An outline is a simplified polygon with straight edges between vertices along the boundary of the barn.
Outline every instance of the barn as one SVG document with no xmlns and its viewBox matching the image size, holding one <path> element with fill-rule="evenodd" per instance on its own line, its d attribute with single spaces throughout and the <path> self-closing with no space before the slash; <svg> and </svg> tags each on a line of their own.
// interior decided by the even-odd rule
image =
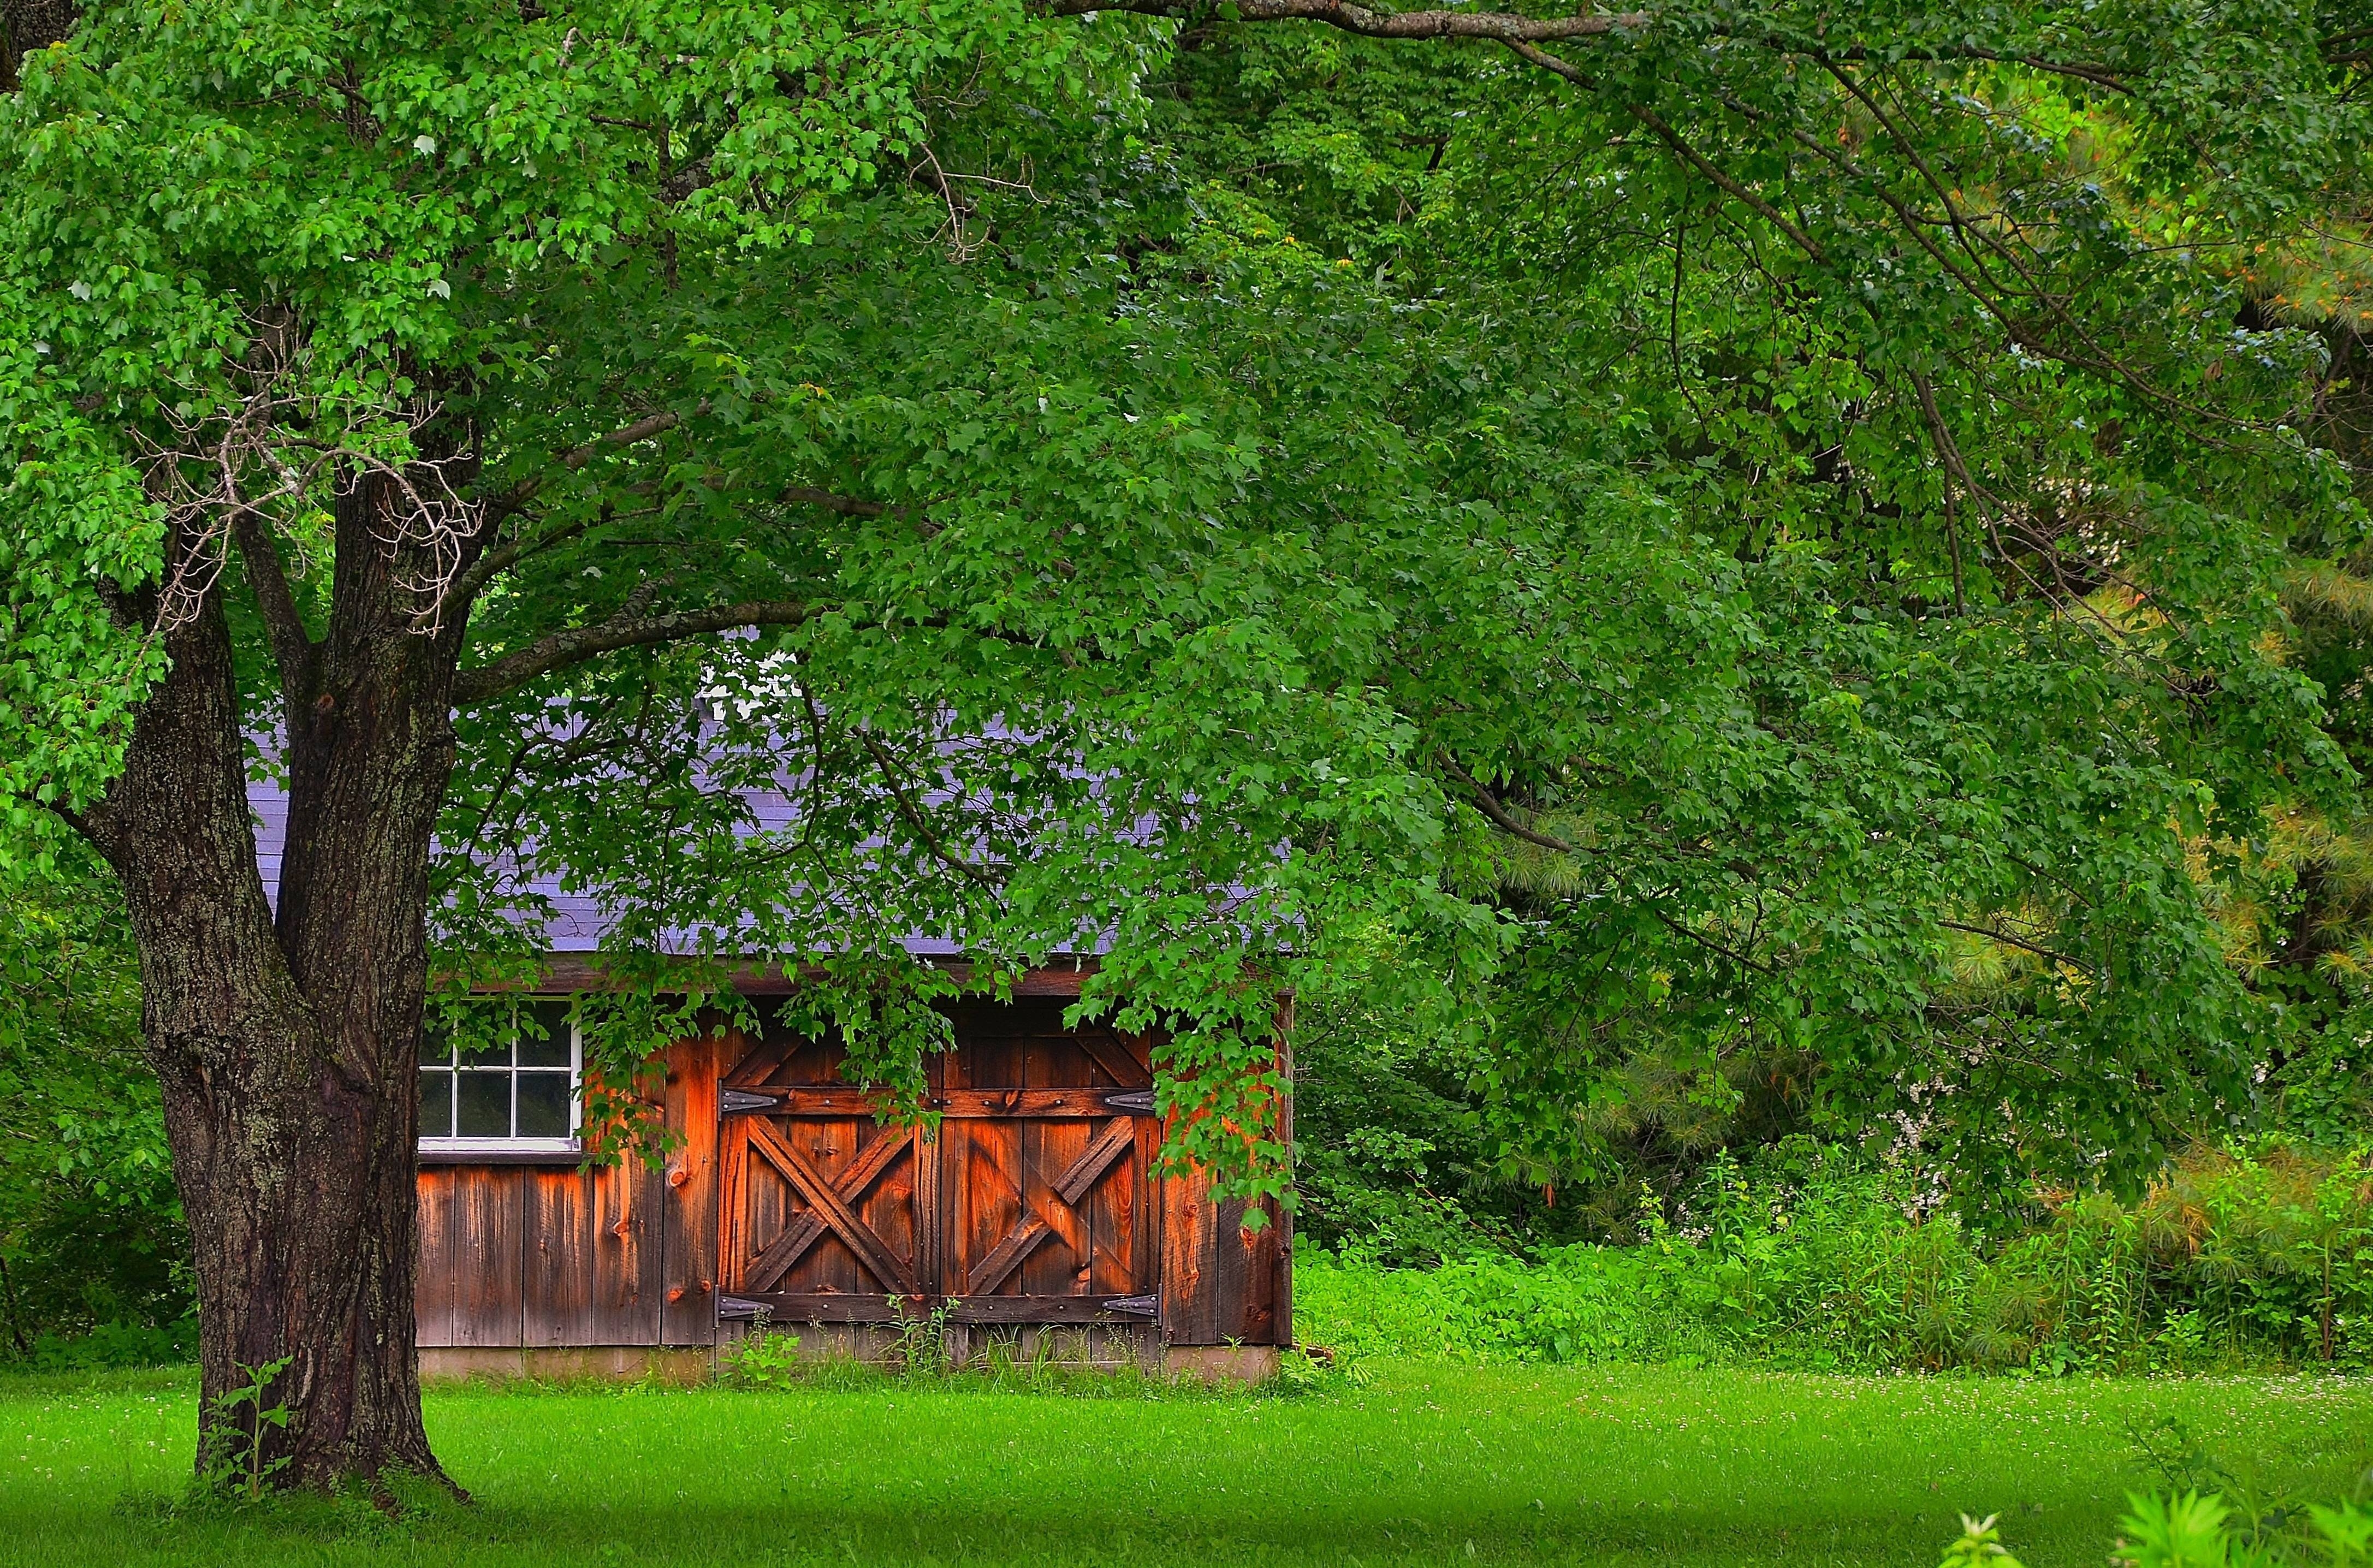
<svg viewBox="0 0 2373 1568">
<path fill-rule="evenodd" d="M 742 965 L 734 980 L 764 1022 L 755 1036 L 715 1022 L 666 1049 L 660 1116 L 680 1141 L 662 1167 L 584 1163 L 581 1050 L 568 1020 L 569 995 L 602 986 L 599 911 L 555 894 L 555 920 L 536 994 L 506 993 L 501 1039 L 424 1047 L 418 1167 L 417 1339 L 423 1376 L 703 1376 L 756 1323 L 800 1334 L 803 1353 L 868 1356 L 927 1323 L 957 1362 L 997 1353 L 1175 1375 L 1262 1378 L 1292 1339 L 1292 1216 L 1268 1204 L 1268 1224 L 1247 1233 L 1242 1201 L 1214 1199 L 1208 1174 L 1163 1172 L 1147 1037 L 1062 1021 L 1095 959 L 1081 954 L 1027 973 L 1004 1002 L 971 998 L 949 1004 L 955 1045 L 929 1064 L 934 1128 L 883 1120 L 871 1096 L 842 1077 L 839 1047 L 789 1033 L 772 1016 L 792 983 L 769 965 Z M 276 887 L 286 798 L 265 782 L 251 788 L 266 887 Z M 961 972 L 962 954 L 918 938 L 914 956 Z"/>
</svg>

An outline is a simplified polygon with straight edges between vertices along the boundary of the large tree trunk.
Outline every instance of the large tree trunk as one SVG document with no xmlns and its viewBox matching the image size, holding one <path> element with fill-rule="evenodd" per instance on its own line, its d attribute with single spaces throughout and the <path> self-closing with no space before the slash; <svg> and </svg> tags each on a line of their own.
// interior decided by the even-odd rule
<svg viewBox="0 0 2373 1568">
<path fill-rule="evenodd" d="M 240 687 L 218 589 L 167 640 L 172 668 L 140 710 L 122 775 L 95 819 L 97 838 L 122 877 L 142 961 L 147 1047 L 160 1080 L 174 1171 L 195 1243 L 202 1364 L 201 1469 L 246 1480 L 256 1407 L 286 1406 L 287 1422 L 260 1433 L 268 1484 L 324 1486 L 396 1468 L 441 1476 L 422 1425 L 414 1321 L 417 1045 L 427 965 L 425 937 L 429 837 L 453 755 L 449 701 L 458 638 L 421 636 L 412 628 L 398 561 L 372 536 L 370 509 L 386 501 L 384 487 L 368 481 L 341 501 L 330 633 L 283 668 L 291 808 L 276 918 L 265 896 L 246 801 Z M 283 1362 L 260 1401 L 226 1405 L 224 1398 Z"/>
</svg>

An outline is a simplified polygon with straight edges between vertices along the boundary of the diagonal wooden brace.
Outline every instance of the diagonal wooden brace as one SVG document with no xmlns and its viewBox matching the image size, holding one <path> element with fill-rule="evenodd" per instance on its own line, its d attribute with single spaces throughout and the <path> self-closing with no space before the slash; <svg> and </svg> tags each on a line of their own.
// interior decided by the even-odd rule
<svg viewBox="0 0 2373 1568">
<path fill-rule="evenodd" d="M 849 1248 L 884 1287 L 896 1293 L 913 1295 L 921 1293 L 910 1270 L 894 1256 L 878 1235 L 851 1211 L 833 1184 L 823 1178 L 763 1117 L 748 1117 L 750 1143 L 801 1194 L 812 1211 Z M 911 1129 L 904 1136 L 912 1138 Z"/>
</svg>

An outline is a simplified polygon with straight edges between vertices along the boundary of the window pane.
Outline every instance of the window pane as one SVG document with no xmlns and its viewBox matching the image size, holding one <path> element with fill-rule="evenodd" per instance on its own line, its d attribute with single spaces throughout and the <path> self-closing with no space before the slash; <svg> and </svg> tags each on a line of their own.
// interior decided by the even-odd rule
<svg viewBox="0 0 2373 1568">
<path fill-rule="evenodd" d="M 490 1006 L 472 1006 L 464 1010 L 455 1027 L 462 1067 L 501 1067 L 509 1065 L 513 1012 L 508 1003 Z"/>
<path fill-rule="evenodd" d="M 559 1000 L 544 1000 L 520 1009 L 517 1059 L 520 1066 L 566 1067 L 572 1065 L 567 1002 Z"/>
<path fill-rule="evenodd" d="M 497 1138 L 510 1136 L 510 1074 L 506 1071 L 464 1071 L 459 1075 L 457 1134 L 466 1138 Z"/>
<path fill-rule="evenodd" d="M 425 1011 L 419 1050 L 419 1062 L 425 1068 L 441 1065 L 450 1067 L 453 1059 L 455 1047 L 451 1033 L 445 1027 L 443 1016 L 438 1008 L 431 1006 Z"/>
<path fill-rule="evenodd" d="M 420 1074 L 420 1118 L 419 1136 L 426 1138 L 451 1137 L 453 1112 L 453 1073 L 445 1071 L 425 1070 Z"/>
<path fill-rule="evenodd" d="M 517 1133 L 523 1138 L 565 1138 L 569 1134 L 571 1074 L 565 1071 L 524 1071 L 519 1074 L 517 1088 Z"/>
</svg>

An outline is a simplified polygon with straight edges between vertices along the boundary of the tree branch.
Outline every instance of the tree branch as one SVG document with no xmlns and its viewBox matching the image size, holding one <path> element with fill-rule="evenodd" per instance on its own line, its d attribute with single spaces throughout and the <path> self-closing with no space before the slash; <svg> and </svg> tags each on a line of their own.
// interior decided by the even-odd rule
<svg viewBox="0 0 2373 1568">
<path fill-rule="evenodd" d="M 1563 839 L 1534 830 L 1514 818 L 1492 792 L 1463 769 L 1445 751 L 1436 755 L 1444 768 L 1467 788 L 1475 805 L 1488 819 L 1515 837 L 1552 851 L 1579 856 L 1579 848 Z M 1767 975 L 1773 973 L 1771 966 L 1725 946 L 1663 911 L 1651 897 L 1641 904 L 1652 917 L 1677 935 L 1749 970 Z"/>
<path fill-rule="evenodd" d="M 241 508 L 232 525 L 242 563 L 280 672 L 283 695 L 293 712 L 310 696 L 317 646 L 307 632 L 281 561 L 255 512 Z"/>
<path fill-rule="evenodd" d="M 559 454 L 556 460 L 559 468 L 572 473 L 581 468 L 604 448 L 622 448 L 673 429 L 684 421 L 674 411 L 658 411 Z M 485 553 L 456 579 L 450 592 L 465 607 L 483 586 L 540 543 L 516 539 Z M 548 473 L 536 473 L 521 478 L 508 490 L 488 502 L 480 530 L 489 532 L 530 504 L 544 487 Z M 587 523 L 573 524 L 568 532 L 581 532 Z M 705 402 L 695 414 L 707 410 Z"/>
<path fill-rule="evenodd" d="M 1499 41 L 1553 41 L 1606 35 L 1622 29 L 1644 27 L 1652 19 L 1647 12 L 1594 13 L 1542 19 L 1515 14 L 1434 9 L 1401 12 L 1379 11 L 1341 0 L 1237 0 L 1234 8 L 1244 21 L 1312 20 L 1362 36 L 1397 40 L 1467 38 Z M 1074 17 L 1109 11 L 1182 19 L 1211 10 L 1207 0 L 1047 0 L 1043 13 L 1051 17 Z"/>
<path fill-rule="evenodd" d="M 2064 965 L 2087 974 L 2098 973 L 2093 965 L 2053 950 L 1995 929 L 1941 919 L 1937 922 L 1941 927 L 1985 938 L 2003 944 L 2016 948 L 2052 962 Z"/>
<path fill-rule="evenodd" d="M 873 736 L 859 730 L 857 736 L 881 770 L 901 814 L 922 839 L 935 860 L 987 890 L 995 891 L 999 885 L 996 881 L 971 862 L 948 851 L 941 836 L 930 827 L 918 806 L 911 801 L 901 781 L 895 762 Z"/>
<path fill-rule="evenodd" d="M 1312 21 L 1356 35 L 1388 40 L 1474 39 L 1508 44 L 1556 42 L 1646 30 L 1658 19 L 1650 12 L 1591 13 L 1539 18 L 1514 13 L 1432 9 L 1398 12 L 1378 10 L 1339 0 L 1236 0 L 1233 16 L 1244 22 Z M 1835 57 L 1858 61 L 1876 57 L 1893 63 L 1970 61 L 2020 64 L 2040 72 L 2070 76 L 2115 92 L 2129 93 L 2133 88 L 2110 66 L 2088 61 L 2060 61 L 2034 53 L 2014 53 L 1966 41 L 1944 47 L 1891 44 L 1882 53 L 1854 46 L 1834 51 Z M 1211 0 L 1035 0 L 1037 9 L 1048 17 L 1078 17 L 1110 11 L 1186 20 L 1208 16 L 1214 8 Z M 1701 35 L 1759 43 L 1781 54 L 1818 53 L 1820 42 L 1769 29 L 1736 29 L 1717 24 Z M 1530 63 L 1557 71 L 1553 57 Z M 2324 41 L 2327 50 L 2357 35 Z"/>
<path fill-rule="evenodd" d="M 550 671 L 582 662 L 612 650 L 657 645 L 742 627 L 798 626 L 820 613 L 812 604 L 778 602 L 749 602 L 649 616 L 627 614 L 595 625 L 559 631 L 485 665 L 461 672 L 455 680 L 453 700 L 458 706 L 476 703 L 502 695 Z"/>
</svg>

